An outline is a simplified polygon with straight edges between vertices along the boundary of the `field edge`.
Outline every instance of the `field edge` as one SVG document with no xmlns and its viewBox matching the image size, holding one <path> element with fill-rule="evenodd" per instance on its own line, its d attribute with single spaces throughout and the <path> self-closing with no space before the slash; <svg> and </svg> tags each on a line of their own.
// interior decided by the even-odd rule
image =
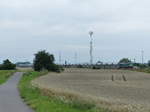
<svg viewBox="0 0 150 112">
<path fill-rule="evenodd" d="M 82 102 L 74 100 L 66 100 L 62 99 L 62 97 L 51 96 L 45 93 L 47 92 L 37 87 L 34 87 L 31 83 L 32 80 L 39 77 L 47 74 L 47 72 L 28 72 L 24 74 L 19 83 L 18 86 L 20 92 L 20 96 L 23 98 L 27 105 L 28 105 L 37 112 L 50 112 L 48 111 L 57 112 L 91 112 L 109 112 L 108 110 L 101 108 L 97 108 L 95 105 L 95 104 L 84 102 Z"/>
</svg>

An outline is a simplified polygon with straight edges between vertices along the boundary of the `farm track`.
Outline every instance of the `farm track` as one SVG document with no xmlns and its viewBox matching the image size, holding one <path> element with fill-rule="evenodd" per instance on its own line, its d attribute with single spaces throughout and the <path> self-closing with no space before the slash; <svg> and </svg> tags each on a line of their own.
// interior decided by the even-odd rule
<svg viewBox="0 0 150 112">
<path fill-rule="evenodd" d="M 17 85 L 23 73 L 19 72 L 16 73 L 12 76 L 10 78 L 7 82 L 2 85 L 0 85 L 0 112 L 34 112 L 29 108 L 28 108 L 20 97 L 18 90 Z"/>
<path fill-rule="evenodd" d="M 81 95 L 82 96 L 89 96 L 94 98 L 92 99 L 100 100 L 104 99 L 102 100 L 109 102 L 113 104 L 123 104 L 128 106 L 132 105 L 133 107 L 134 105 L 137 110 L 138 111 L 145 112 L 149 110 L 150 104 L 150 74 L 145 73 L 137 72 L 122 70 L 99 70 L 79 69 L 66 69 L 65 72 L 64 72 L 60 74 L 50 73 L 46 76 L 44 76 L 34 80 L 32 84 L 37 85 L 42 88 L 53 89 L 70 93 L 76 93 Z"/>
</svg>

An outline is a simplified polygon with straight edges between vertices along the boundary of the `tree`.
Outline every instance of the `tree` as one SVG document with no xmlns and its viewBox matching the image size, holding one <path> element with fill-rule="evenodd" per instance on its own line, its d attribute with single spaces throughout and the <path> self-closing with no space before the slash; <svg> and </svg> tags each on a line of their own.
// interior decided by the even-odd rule
<svg viewBox="0 0 150 112">
<path fill-rule="evenodd" d="M 33 64 L 34 70 L 37 71 L 41 71 L 47 69 L 45 70 L 58 72 L 60 71 L 59 66 L 54 63 L 55 60 L 53 55 L 51 54 L 50 54 L 44 50 L 43 51 L 39 51 L 39 52 L 35 54 L 35 58 Z"/>
<path fill-rule="evenodd" d="M 3 63 L 0 67 L 1 70 L 11 70 L 16 69 L 16 65 L 11 62 L 7 59 L 3 61 Z"/>
<path fill-rule="evenodd" d="M 150 59 L 148 62 L 148 66 L 150 66 Z"/>
<path fill-rule="evenodd" d="M 131 63 L 131 59 L 130 61 L 128 58 L 124 58 L 120 60 L 119 63 Z"/>
</svg>

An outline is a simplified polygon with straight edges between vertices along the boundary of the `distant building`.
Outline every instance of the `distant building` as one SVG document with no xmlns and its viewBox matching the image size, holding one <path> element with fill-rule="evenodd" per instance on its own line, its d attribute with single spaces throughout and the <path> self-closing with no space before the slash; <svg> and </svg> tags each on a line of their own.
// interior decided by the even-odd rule
<svg viewBox="0 0 150 112">
<path fill-rule="evenodd" d="M 118 66 L 118 68 L 125 68 L 123 69 L 130 68 L 134 68 L 134 64 L 132 63 L 119 63 Z"/>
<path fill-rule="evenodd" d="M 34 65 L 29 62 L 17 62 L 16 65 L 18 67 L 32 67 Z"/>
</svg>

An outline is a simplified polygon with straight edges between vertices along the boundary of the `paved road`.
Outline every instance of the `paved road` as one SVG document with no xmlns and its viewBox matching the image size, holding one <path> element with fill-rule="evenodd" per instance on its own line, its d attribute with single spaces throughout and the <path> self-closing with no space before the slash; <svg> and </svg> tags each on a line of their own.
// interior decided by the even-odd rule
<svg viewBox="0 0 150 112">
<path fill-rule="evenodd" d="M 22 75 L 22 73 L 18 72 L 16 73 L 4 84 L 0 86 L 0 112 L 34 112 L 30 109 L 24 104 L 22 99 L 20 98 L 19 93 L 17 87 L 17 85 Z"/>
</svg>

